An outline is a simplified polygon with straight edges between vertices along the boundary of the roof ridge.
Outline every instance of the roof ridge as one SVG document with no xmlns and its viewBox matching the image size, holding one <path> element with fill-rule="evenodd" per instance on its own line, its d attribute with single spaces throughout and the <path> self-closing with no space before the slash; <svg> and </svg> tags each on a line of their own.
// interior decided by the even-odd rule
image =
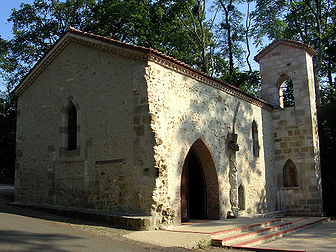
<svg viewBox="0 0 336 252">
<path fill-rule="evenodd" d="M 259 104 L 258 106 L 271 108 L 272 106 L 262 99 L 251 95 L 246 93 L 237 87 L 210 76 L 203 72 L 192 67 L 185 63 L 163 53 L 155 49 L 142 46 L 135 45 L 92 33 L 83 31 L 70 26 L 69 26 L 68 30 L 64 32 L 62 36 L 58 40 L 44 55 L 33 67 L 17 86 L 15 87 L 14 92 L 17 94 L 22 93 L 26 86 L 28 86 L 33 81 L 30 75 L 34 75 L 33 79 L 39 74 L 34 72 L 40 68 L 39 64 L 43 62 L 49 53 L 53 50 L 58 48 L 57 44 L 70 33 L 71 34 L 80 36 L 86 38 L 97 40 L 120 47 L 121 47 L 133 50 L 138 50 L 147 55 L 147 60 L 151 60 L 155 62 L 165 66 L 183 74 L 183 73 L 189 76 L 213 87 L 229 91 L 227 90 L 231 89 L 230 93 L 235 96 L 247 101 L 250 103 Z M 171 62 L 169 64 L 163 63 L 163 61 Z M 25 83 L 27 79 L 29 83 Z M 185 70 L 177 69 L 180 68 Z M 45 60 L 49 61 L 48 59 Z"/>
<path fill-rule="evenodd" d="M 316 54 L 316 50 L 308 44 L 304 43 L 305 42 L 298 41 L 282 38 L 275 40 L 270 44 L 258 53 L 254 58 L 255 61 L 258 62 L 271 51 L 277 47 L 282 44 L 285 45 L 296 48 L 304 50 L 312 56 L 313 56 Z"/>
<path fill-rule="evenodd" d="M 260 101 L 267 104 L 268 103 L 264 100 L 258 97 L 254 97 L 248 94 L 232 84 L 226 83 L 214 77 L 212 77 L 201 71 L 192 67 L 185 63 L 173 57 L 167 55 L 163 53 L 158 50 L 151 48 L 128 43 L 113 39 L 108 37 L 87 32 L 74 28 L 70 26 L 69 30 L 82 35 L 88 36 L 92 38 L 98 38 L 119 44 L 121 46 L 126 45 L 133 48 L 140 49 L 147 51 L 147 53 L 155 54 L 166 59 L 174 62 L 183 67 L 185 67 L 201 75 L 214 81 L 218 82 L 246 95 L 252 98 Z"/>
</svg>

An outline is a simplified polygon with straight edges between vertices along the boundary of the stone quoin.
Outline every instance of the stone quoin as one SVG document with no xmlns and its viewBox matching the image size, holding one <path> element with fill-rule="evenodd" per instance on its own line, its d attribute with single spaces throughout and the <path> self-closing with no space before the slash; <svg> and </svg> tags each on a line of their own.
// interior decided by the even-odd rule
<svg viewBox="0 0 336 252">
<path fill-rule="evenodd" d="M 322 196 L 312 56 L 316 53 L 310 46 L 296 41 L 277 40 L 260 52 L 254 59 L 260 64 L 261 82 L 261 98 L 255 98 L 230 85 L 202 73 L 177 60 L 152 49 L 123 43 L 115 40 L 70 28 L 36 64 L 16 88 L 15 92 L 18 97 L 17 132 L 17 156 L 15 181 L 16 201 L 20 203 L 82 209 L 90 209 L 128 218 L 143 217 L 151 219 L 138 229 L 151 229 L 178 224 L 191 219 L 219 219 L 281 211 L 289 215 L 317 216 L 322 214 Z"/>
</svg>

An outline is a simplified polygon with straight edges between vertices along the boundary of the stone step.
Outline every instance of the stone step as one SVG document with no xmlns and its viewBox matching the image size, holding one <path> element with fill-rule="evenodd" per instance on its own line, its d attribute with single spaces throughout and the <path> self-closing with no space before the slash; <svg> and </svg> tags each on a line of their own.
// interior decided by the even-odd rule
<svg viewBox="0 0 336 252">
<path fill-rule="evenodd" d="M 259 244 L 265 243 L 282 237 L 298 231 L 311 226 L 318 223 L 329 220 L 326 218 L 322 218 L 299 218 L 288 220 L 290 219 L 285 219 L 281 222 L 277 221 L 271 222 L 269 227 L 264 227 L 261 225 L 257 226 L 257 224 L 252 226 L 255 226 L 252 230 L 247 228 L 243 229 L 243 232 L 239 234 L 236 233 L 236 231 L 223 233 L 223 237 L 214 236 L 217 238 L 212 238 L 212 244 L 215 246 L 221 246 L 231 248 L 250 248 Z"/>
<path fill-rule="evenodd" d="M 256 219 L 260 218 L 261 219 L 272 218 L 274 219 L 279 218 L 283 218 L 285 216 L 283 212 L 279 211 L 275 211 L 259 214 L 249 214 L 242 210 L 243 211 L 239 211 L 239 215 L 238 219 L 243 218 L 247 218 Z"/>
<path fill-rule="evenodd" d="M 254 224 L 252 225 L 245 226 L 229 229 L 215 232 L 211 233 L 212 237 L 212 239 L 218 239 L 223 238 L 229 236 L 231 236 L 236 233 L 236 234 L 253 230 L 264 227 L 275 225 L 281 222 L 281 219 L 274 219 L 276 220 L 272 220 Z"/>
<path fill-rule="evenodd" d="M 276 225 L 273 225 L 269 227 L 263 228 L 259 228 L 259 229 L 243 233 L 242 234 L 229 237 L 222 239 L 222 244 L 226 246 L 231 246 L 233 245 L 251 241 L 252 240 L 257 239 L 261 237 L 266 236 L 270 234 L 275 234 L 273 233 L 286 229 L 291 228 L 298 222 L 305 220 L 301 218 L 302 219 L 294 219 L 296 220 L 282 222 Z"/>
<path fill-rule="evenodd" d="M 267 225 L 263 225 L 265 223 L 259 223 L 262 225 L 256 225 L 258 224 L 253 225 L 252 228 L 244 228 L 240 234 L 236 234 L 236 232 L 228 232 L 223 234 L 219 237 L 212 239 L 212 243 L 218 243 L 222 244 L 219 246 L 226 246 L 241 242 L 247 240 L 253 239 L 255 237 L 261 237 L 259 236 L 266 234 L 264 233 L 276 231 L 287 226 L 291 225 L 296 222 L 302 220 L 302 218 L 299 219 L 294 219 L 290 221 L 285 221 L 279 220 L 272 222 Z"/>
</svg>

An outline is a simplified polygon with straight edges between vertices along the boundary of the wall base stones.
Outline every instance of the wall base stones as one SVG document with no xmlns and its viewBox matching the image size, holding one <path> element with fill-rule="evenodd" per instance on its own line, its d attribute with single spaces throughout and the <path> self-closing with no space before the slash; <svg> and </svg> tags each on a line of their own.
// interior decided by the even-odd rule
<svg viewBox="0 0 336 252">
<path fill-rule="evenodd" d="M 322 205 L 319 154 L 312 66 L 311 56 L 297 48 L 277 47 L 260 59 L 262 80 L 262 93 L 267 101 L 276 105 L 275 100 L 279 98 L 279 81 L 285 75 L 291 76 L 294 84 L 295 108 L 273 108 L 262 101 L 248 96 L 232 87 L 216 81 L 161 55 L 141 50 L 133 55 L 130 44 L 124 52 L 121 45 L 116 46 L 100 38 L 96 42 L 93 35 L 86 39 L 77 34 L 75 38 L 50 52 L 55 54 L 49 63 L 31 79 L 32 83 L 21 91 L 18 101 L 16 182 L 16 201 L 57 208 L 61 206 L 74 207 L 77 211 L 108 222 L 138 230 L 181 224 L 181 187 L 184 162 L 191 147 L 195 150 L 201 164 L 205 183 L 206 218 L 211 219 L 224 219 L 231 210 L 237 217 L 240 206 L 249 216 L 275 211 L 277 204 L 276 191 L 286 186 L 283 166 L 289 158 L 295 165 L 297 176 L 294 188 L 284 188 L 283 201 L 287 214 L 320 215 Z M 68 150 L 67 145 L 69 130 L 67 125 L 69 101 L 75 105 L 77 113 L 76 150 Z M 240 150 L 234 152 L 228 144 L 231 133 L 237 134 L 236 144 Z"/>
<path fill-rule="evenodd" d="M 61 207 L 52 205 L 17 202 L 11 204 L 16 206 L 25 208 L 26 207 L 40 209 L 50 212 L 63 215 L 86 219 L 92 221 L 115 227 L 124 228 L 132 230 L 154 230 L 156 222 L 154 217 L 150 216 L 131 216 L 114 214 L 109 212 L 101 211 L 97 211 L 90 209 L 81 208 Z"/>
</svg>

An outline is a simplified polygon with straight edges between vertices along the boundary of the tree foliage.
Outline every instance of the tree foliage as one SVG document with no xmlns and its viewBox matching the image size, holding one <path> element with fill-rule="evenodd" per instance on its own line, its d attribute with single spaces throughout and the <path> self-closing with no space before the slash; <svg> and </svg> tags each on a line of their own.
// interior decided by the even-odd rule
<svg viewBox="0 0 336 252">
<path fill-rule="evenodd" d="M 9 21 L 13 23 L 13 39 L 8 41 L 9 47 L 5 57 L 6 61 L 0 68 L 7 74 L 6 83 L 11 90 L 17 84 L 33 65 L 70 26 L 89 32 L 109 37 L 125 42 L 153 48 L 178 59 L 212 76 L 228 81 L 237 86 L 242 85 L 238 81 L 237 75 L 245 75 L 238 68 L 242 64 L 244 28 L 240 21 L 244 17 L 235 4 L 243 1 L 233 1 L 177 0 L 131 0 L 127 1 L 119 0 L 36 0 L 31 4 L 21 4 L 19 9 L 12 11 Z M 247 77 L 253 76 L 251 68 L 243 79 L 248 82 L 242 84 L 243 86 L 254 82 Z M 222 20 L 218 17 L 221 12 Z M 227 10 L 227 15 L 222 14 Z"/>
<path fill-rule="evenodd" d="M 70 26 L 125 42 L 153 48 L 182 61 L 210 75 L 240 88 L 251 95 L 257 95 L 260 88 L 260 77 L 258 71 L 253 71 L 249 60 L 251 43 L 260 46 L 264 38 L 274 39 L 283 38 L 301 41 L 310 45 L 318 51 L 314 61 L 314 70 L 320 92 L 321 104 L 319 108 L 319 124 L 321 140 L 321 155 L 325 157 L 334 152 L 336 133 L 336 123 L 331 116 L 336 110 L 336 1 L 330 0 L 174 0 L 34 0 L 32 4 L 21 4 L 18 9 L 13 9 L 8 21 L 12 23 L 13 39 L 6 41 L 0 38 L 0 73 L 7 86 L 7 92 L 0 97 L 0 126 L 1 134 L 0 145 L 1 150 L 11 150 L 14 154 L 15 132 L 15 100 L 9 93 L 32 67 Z M 11 162 L 12 171 L 14 166 L 13 156 L 4 154 L 4 163 Z M 247 8 L 244 14 L 240 8 L 243 3 Z M 4 170 L 8 166 L 1 163 L 0 169 Z M 251 11 L 253 5 L 255 10 Z"/>
<path fill-rule="evenodd" d="M 260 42 L 261 39 L 264 35 L 271 39 L 284 38 L 296 40 L 309 44 L 317 50 L 317 54 L 314 58 L 315 84 L 318 103 L 318 115 L 322 169 L 324 197 L 324 201 L 329 203 L 325 209 L 328 214 L 336 214 L 336 203 L 335 198 L 331 192 L 335 191 L 336 172 L 334 172 L 333 165 L 336 161 L 334 157 L 335 150 L 336 128 L 335 114 L 336 108 L 336 81 L 335 77 L 336 73 L 336 34 L 335 30 L 336 26 L 336 2 L 332 0 L 256 0 L 256 9 L 254 13 L 255 22 L 260 25 L 254 25 L 256 39 Z M 333 209 L 328 207 L 333 204 Z"/>
<path fill-rule="evenodd" d="M 317 54 L 314 58 L 314 65 L 316 77 L 320 77 L 322 82 L 329 86 L 333 86 L 335 81 L 328 77 L 336 73 L 335 68 L 331 67 L 332 63 L 326 49 L 336 42 L 335 41 L 336 7 L 336 2 L 332 0 L 316 0 L 312 1 L 308 0 L 256 0 L 256 8 L 254 12 L 254 33 L 257 43 L 261 43 L 262 38 L 266 36 L 271 39 L 285 38 L 300 41 L 308 44 L 317 50 Z"/>
<path fill-rule="evenodd" d="M 0 183 L 13 183 L 14 179 L 15 152 L 16 132 L 16 98 L 10 94 L 0 93 L 0 155 Z"/>
<path fill-rule="evenodd" d="M 33 4 L 21 4 L 19 10 L 13 9 L 10 17 L 8 21 L 13 23 L 12 31 L 14 36 L 9 42 L 8 52 L 6 56 L 6 65 L 3 69 L 7 72 L 7 84 L 10 89 L 17 85 L 18 83 L 39 58 L 43 56 L 50 47 L 69 26 L 82 27 L 89 17 L 89 9 L 94 1 L 90 0 L 69 0 L 65 2 L 58 0 L 34 0 Z"/>
</svg>

